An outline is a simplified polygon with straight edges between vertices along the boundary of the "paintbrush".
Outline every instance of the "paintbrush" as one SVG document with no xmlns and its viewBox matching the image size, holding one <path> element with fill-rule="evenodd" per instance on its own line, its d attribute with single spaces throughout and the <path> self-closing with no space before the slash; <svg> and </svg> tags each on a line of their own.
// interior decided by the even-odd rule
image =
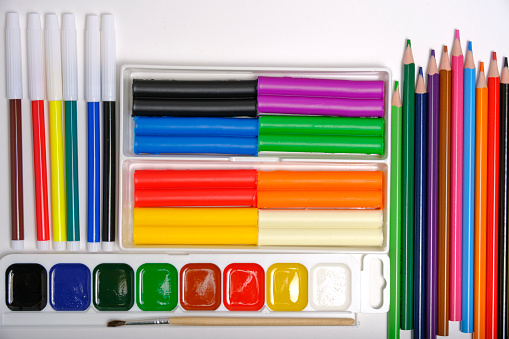
<svg viewBox="0 0 509 339">
<path fill-rule="evenodd" d="M 166 325 L 189 326 L 350 326 L 355 325 L 355 320 L 350 318 L 269 318 L 265 317 L 261 318 L 223 317 L 170 317 L 168 318 L 144 319 L 127 321 L 117 320 L 112 320 L 107 323 L 107 327 L 117 327 L 127 325 Z"/>
</svg>

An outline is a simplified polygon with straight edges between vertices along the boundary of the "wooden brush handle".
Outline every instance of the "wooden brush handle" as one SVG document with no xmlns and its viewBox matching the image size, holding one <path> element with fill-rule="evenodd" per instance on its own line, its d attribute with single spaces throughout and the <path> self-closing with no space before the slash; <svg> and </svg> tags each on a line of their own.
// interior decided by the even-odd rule
<svg viewBox="0 0 509 339">
<path fill-rule="evenodd" d="M 269 318 L 267 317 L 261 318 L 223 317 L 170 317 L 168 320 L 170 325 L 191 326 L 351 326 L 355 324 L 355 320 L 346 318 Z"/>
</svg>

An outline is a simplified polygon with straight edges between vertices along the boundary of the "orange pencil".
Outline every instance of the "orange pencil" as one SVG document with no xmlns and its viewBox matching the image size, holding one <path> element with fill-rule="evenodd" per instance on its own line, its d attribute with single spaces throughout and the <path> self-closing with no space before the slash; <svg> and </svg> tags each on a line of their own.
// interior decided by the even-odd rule
<svg viewBox="0 0 509 339">
<path fill-rule="evenodd" d="M 258 191 L 258 208 L 366 208 L 379 209 L 383 208 L 383 196 L 382 191 L 317 191 L 305 190 L 297 191 L 293 190 L 277 191 L 276 190 L 266 191 Z"/>
<path fill-rule="evenodd" d="M 486 239 L 487 195 L 487 155 L 488 133 L 488 90 L 484 70 L 484 63 L 481 61 L 476 91 L 476 135 L 475 178 L 475 226 L 474 249 L 474 329 L 473 338 L 478 339 L 485 339 L 486 314 L 485 312 L 486 302 Z"/>
<path fill-rule="evenodd" d="M 258 189 L 261 190 L 352 190 L 382 190 L 383 174 L 381 171 L 260 171 L 258 174 Z"/>
</svg>

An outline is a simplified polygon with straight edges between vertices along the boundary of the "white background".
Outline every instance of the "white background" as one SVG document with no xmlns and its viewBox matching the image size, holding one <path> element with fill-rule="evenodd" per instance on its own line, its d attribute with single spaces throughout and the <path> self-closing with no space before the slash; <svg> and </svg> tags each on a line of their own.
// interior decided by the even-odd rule
<svg viewBox="0 0 509 339">
<path fill-rule="evenodd" d="M 47 13 L 75 13 L 77 22 L 80 89 L 78 107 L 80 188 L 80 205 L 82 234 L 86 234 L 86 119 L 83 84 L 83 55 L 85 14 L 114 14 L 117 33 L 117 69 L 124 64 L 252 66 L 357 67 L 388 67 L 393 71 L 393 80 L 401 80 L 401 65 L 406 39 L 411 38 L 416 66 L 426 66 L 431 48 L 441 50 L 443 43 L 451 47 L 455 28 L 460 29 L 463 51 L 467 40 L 472 40 L 475 60 L 489 61 L 490 51 L 498 51 L 500 65 L 503 55 L 509 55 L 509 2 L 504 0 L 491 1 L 431 0 L 419 2 L 401 0 L 371 1 L 289 1 L 258 0 L 254 1 L 158 0 L 130 1 L 84 0 L 80 1 L 62 0 L 0 0 L 0 16 L 4 32 L 6 11 L 17 11 L 20 15 L 22 31 L 24 81 L 26 81 L 26 42 L 25 38 L 26 14 L 30 12 Z M 54 337 L 95 338 L 117 337 L 136 338 L 149 335 L 154 338 L 211 337 L 278 337 L 307 338 L 311 337 L 382 338 L 386 337 L 386 315 L 361 315 L 359 328 L 167 328 L 107 328 L 18 329 L 0 330 L 0 338 Z M 0 62 L 0 106 L 3 112 L 0 117 L 0 213 L 4 221 L 0 237 L 0 255 L 9 253 L 10 226 L 7 219 L 10 214 L 9 183 L 9 139 L 8 104 L 5 94 L 5 63 Z M 23 144 L 26 246 L 30 250 L 34 249 L 34 227 L 33 165 L 30 106 L 25 82 L 23 108 Z M 471 336 L 458 334 L 459 323 L 451 323 L 450 332 L 451 338 L 468 338 Z M 3 61 L 5 40 L 3 32 L 0 39 L 0 55 Z M 409 338 L 408 332 L 402 336 Z"/>
</svg>

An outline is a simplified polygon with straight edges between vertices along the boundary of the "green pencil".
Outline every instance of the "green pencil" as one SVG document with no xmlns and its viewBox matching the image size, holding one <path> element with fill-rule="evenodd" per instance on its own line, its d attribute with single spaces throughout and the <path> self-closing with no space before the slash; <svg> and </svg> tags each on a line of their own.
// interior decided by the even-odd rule
<svg viewBox="0 0 509 339">
<path fill-rule="evenodd" d="M 412 53 L 410 40 L 407 40 L 407 46 L 403 62 L 404 66 L 403 109 L 403 143 L 402 166 L 402 254 L 401 268 L 402 272 L 401 291 L 401 327 L 404 331 L 413 329 L 413 288 L 414 234 L 414 165 L 415 103 L 415 65 Z"/>
<path fill-rule="evenodd" d="M 401 193 L 402 145 L 402 107 L 399 92 L 398 83 L 396 80 L 392 99 L 391 120 L 391 187 L 390 196 L 391 202 L 390 225 L 390 245 L 389 250 L 391 279 L 390 296 L 390 308 L 388 314 L 388 338 L 398 339 L 400 336 L 400 319 L 401 313 L 400 296 L 401 278 L 400 274 L 401 268 L 400 264 L 401 260 Z"/>
</svg>

